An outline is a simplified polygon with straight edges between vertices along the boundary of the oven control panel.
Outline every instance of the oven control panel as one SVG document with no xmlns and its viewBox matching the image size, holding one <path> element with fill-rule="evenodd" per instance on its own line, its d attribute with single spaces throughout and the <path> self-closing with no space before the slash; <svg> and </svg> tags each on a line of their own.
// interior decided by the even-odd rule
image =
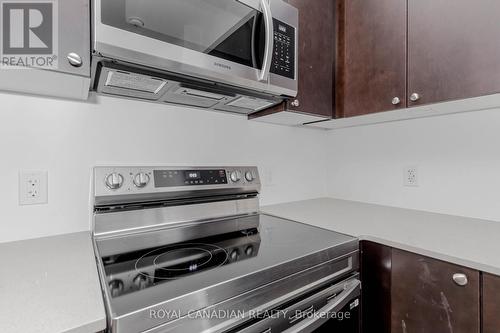
<svg viewBox="0 0 500 333">
<path fill-rule="evenodd" d="M 212 169 L 210 170 L 153 170 L 155 187 L 159 188 L 166 187 L 191 186 L 221 185 L 229 183 L 228 182 L 227 174 L 225 169 Z"/>
<path fill-rule="evenodd" d="M 295 42 L 296 38 L 295 28 L 278 20 L 273 19 L 274 33 L 274 48 L 271 69 L 271 73 L 286 77 L 291 79 L 295 79 L 295 63 L 296 59 L 295 51 L 296 47 Z"/>
<path fill-rule="evenodd" d="M 157 195 L 168 192 L 175 196 L 175 192 L 190 190 L 188 191 L 227 189 L 236 188 L 246 192 L 252 191 L 256 192 L 260 192 L 260 180 L 257 167 L 188 167 L 184 168 L 180 167 L 96 167 L 94 170 L 94 187 L 95 197 L 115 197 L 125 195 L 134 195 L 139 196 Z M 145 196 L 144 200 L 149 200 Z"/>
</svg>

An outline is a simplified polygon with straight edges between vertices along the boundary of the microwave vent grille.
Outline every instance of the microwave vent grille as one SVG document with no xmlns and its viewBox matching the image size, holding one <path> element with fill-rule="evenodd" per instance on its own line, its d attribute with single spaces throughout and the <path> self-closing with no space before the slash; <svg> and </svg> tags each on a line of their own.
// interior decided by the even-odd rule
<svg viewBox="0 0 500 333">
<path fill-rule="evenodd" d="M 167 83 L 167 81 L 160 79 L 138 74 L 120 71 L 109 71 L 106 79 L 105 86 L 125 89 L 129 89 L 149 93 L 158 94 Z"/>
<path fill-rule="evenodd" d="M 225 105 L 229 106 L 253 110 L 258 111 L 274 105 L 277 103 L 263 99 L 247 97 L 248 96 L 243 96 Z"/>
</svg>

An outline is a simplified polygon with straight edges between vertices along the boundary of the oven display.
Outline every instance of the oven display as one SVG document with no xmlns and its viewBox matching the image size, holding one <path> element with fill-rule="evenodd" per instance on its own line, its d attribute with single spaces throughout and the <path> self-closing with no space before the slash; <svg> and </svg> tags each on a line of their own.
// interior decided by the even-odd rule
<svg viewBox="0 0 500 333">
<path fill-rule="evenodd" d="M 185 178 L 189 180 L 197 180 L 201 179 L 201 173 L 198 171 L 187 171 L 186 174 Z"/>
<path fill-rule="evenodd" d="M 185 186 L 216 185 L 227 184 L 227 179 L 226 170 L 217 170 L 154 170 L 154 182 L 156 188 L 174 187 Z"/>
</svg>

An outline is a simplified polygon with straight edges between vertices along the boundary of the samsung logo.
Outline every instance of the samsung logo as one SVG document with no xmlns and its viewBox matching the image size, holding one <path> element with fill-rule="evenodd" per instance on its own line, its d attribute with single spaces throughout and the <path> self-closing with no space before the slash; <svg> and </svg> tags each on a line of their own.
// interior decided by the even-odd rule
<svg viewBox="0 0 500 333">
<path fill-rule="evenodd" d="M 233 69 L 228 65 L 222 64 L 223 63 L 214 62 L 214 65 L 221 68 L 229 70 Z"/>
</svg>

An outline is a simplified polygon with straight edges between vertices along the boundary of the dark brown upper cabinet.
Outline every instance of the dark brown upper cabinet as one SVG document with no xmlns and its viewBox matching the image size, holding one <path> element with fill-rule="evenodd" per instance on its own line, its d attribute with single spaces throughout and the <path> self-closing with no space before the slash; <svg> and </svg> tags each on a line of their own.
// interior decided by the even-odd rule
<svg viewBox="0 0 500 333">
<path fill-rule="evenodd" d="M 471 1 L 466 0 L 340 0 L 339 4 L 343 22 L 339 35 L 337 89 L 337 117 L 349 117 L 439 102 L 480 96 L 500 92 L 500 40 L 497 35 L 500 30 L 500 1 L 484 0 Z"/>
<path fill-rule="evenodd" d="M 298 123 L 318 121 L 332 118 L 334 103 L 335 39 L 336 24 L 335 11 L 335 1 L 329 0 L 288 0 L 287 2 L 299 10 L 298 57 L 298 93 L 297 97 L 273 108 L 250 115 L 250 119 L 274 116 L 278 113 L 288 113 L 288 120 L 292 119 L 295 113 Z"/>
<path fill-rule="evenodd" d="M 487 274 L 483 274 L 483 333 L 500 333 L 500 277 Z"/>
<path fill-rule="evenodd" d="M 333 83 L 335 48 L 335 1 L 327 0 L 289 0 L 288 2 L 299 10 L 299 18 L 298 81 L 298 95 L 296 99 L 289 102 L 289 110 L 294 111 L 308 113 L 328 118 L 332 118 L 334 85 Z"/>
<path fill-rule="evenodd" d="M 336 86 L 336 117 L 349 117 L 406 107 L 406 18 L 407 8 L 405 0 L 339 0 L 337 4 L 338 8 L 339 23 Z"/>
<path fill-rule="evenodd" d="M 408 332 L 419 333 L 437 332 L 480 333 L 480 273 L 477 271 L 415 254 L 404 251 L 393 249 L 392 254 L 392 283 L 391 300 L 392 318 L 391 333 L 404 333 Z M 461 281 L 453 277 L 460 273 L 467 278 L 467 283 L 463 285 L 456 284 Z"/>
<path fill-rule="evenodd" d="M 409 100 L 409 106 L 480 96 L 500 92 L 500 1 L 484 0 L 419 0 L 417 1 L 408 1 L 408 74 L 408 90 L 410 99 L 413 94 L 418 94 L 419 99 L 415 101 Z"/>
</svg>

